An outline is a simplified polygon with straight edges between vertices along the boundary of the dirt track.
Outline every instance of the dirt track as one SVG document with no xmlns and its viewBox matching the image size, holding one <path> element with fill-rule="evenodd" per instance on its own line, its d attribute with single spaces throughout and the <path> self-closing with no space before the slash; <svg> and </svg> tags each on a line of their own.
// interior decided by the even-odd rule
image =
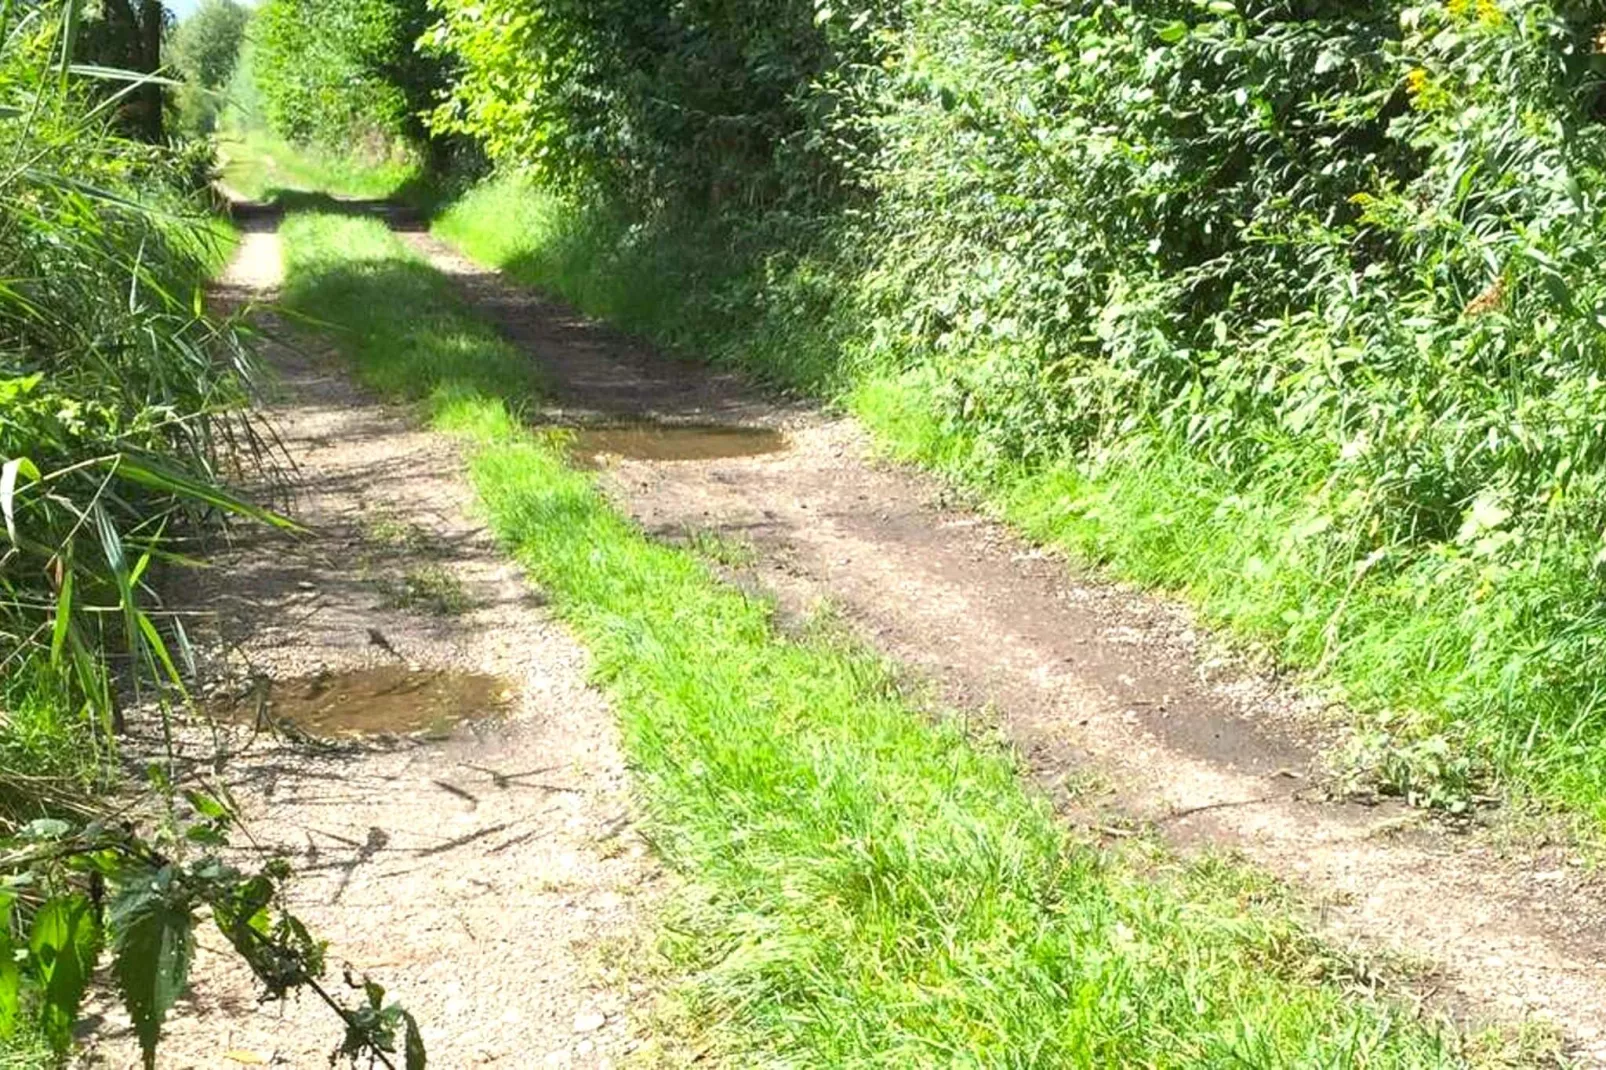
<svg viewBox="0 0 1606 1070">
<path fill-rule="evenodd" d="M 1397 806 L 1334 802 L 1322 787 L 1316 756 L 1321 710 L 1277 682 L 1222 664 L 1179 608 L 1080 573 L 974 514 L 946 506 L 944 490 L 925 476 L 876 462 L 862 433 L 851 422 L 761 397 L 731 376 L 668 358 L 469 262 L 425 233 L 405 235 L 550 372 L 557 390 L 552 419 L 645 418 L 666 422 L 744 424 L 785 430 L 787 448 L 759 456 L 666 461 L 605 457 L 605 485 L 648 531 L 671 540 L 704 530 L 751 543 L 757 554 L 731 578 L 773 593 L 784 611 L 829 601 L 878 649 L 927 676 L 954 705 L 995 718 L 1017 745 L 1039 782 L 1063 804 L 1068 819 L 1105 827 L 1147 821 L 1180 849 L 1231 851 L 1299 886 L 1312 906 L 1312 923 L 1330 939 L 1371 952 L 1397 953 L 1429 968 L 1420 992 L 1441 1007 L 1488 1022 L 1534 1016 L 1560 1025 L 1572 1054 L 1585 1064 L 1606 1065 L 1606 906 L 1602 884 L 1562 847 L 1514 847 L 1496 831 L 1451 832 Z"/>
</svg>

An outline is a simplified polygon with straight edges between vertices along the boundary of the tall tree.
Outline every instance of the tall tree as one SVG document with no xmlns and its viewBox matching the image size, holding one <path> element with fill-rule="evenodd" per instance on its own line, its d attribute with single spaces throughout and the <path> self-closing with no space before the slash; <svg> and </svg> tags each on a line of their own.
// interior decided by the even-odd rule
<svg viewBox="0 0 1606 1070">
<path fill-rule="evenodd" d="M 169 39 L 168 60 L 187 81 L 206 89 L 217 89 L 225 84 L 234 70 L 250 14 L 249 10 L 233 0 L 204 0 L 194 12 L 178 24 Z"/>
</svg>

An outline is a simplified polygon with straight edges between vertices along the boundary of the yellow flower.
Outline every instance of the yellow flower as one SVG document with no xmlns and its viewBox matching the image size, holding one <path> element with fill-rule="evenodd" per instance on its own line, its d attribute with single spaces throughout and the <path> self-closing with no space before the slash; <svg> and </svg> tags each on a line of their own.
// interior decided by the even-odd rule
<svg viewBox="0 0 1606 1070">
<path fill-rule="evenodd" d="M 1468 15 L 1472 8 L 1474 0 L 1448 0 L 1446 7 L 1449 13 L 1456 18 L 1462 18 Z"/>
<path fill-rule="evenodd" d="M 1477 0 L 1476 6 L 1478 22 L 1486 27 L 1497 27 L 1505 24 L 1505 15 L 1497 0 Z"/>
<path fill-rule="evenodd" d="M 1406 78 L 1407 90 L 1413 97 L 1417 97 L 1427 89 L 1429 81 L 1427 72 L 1421 68 L 1414 68 L 1407 73 Z"/>
</svg>

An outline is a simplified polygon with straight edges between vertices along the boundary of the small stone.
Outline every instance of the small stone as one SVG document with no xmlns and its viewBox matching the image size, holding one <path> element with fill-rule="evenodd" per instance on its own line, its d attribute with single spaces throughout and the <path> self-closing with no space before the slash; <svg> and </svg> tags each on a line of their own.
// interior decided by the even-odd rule
<svg viewBox="0 0 1606 1070">
<path fill-rule="evenodd" d="M 573 1021 L 573 1032 L 578 1033 L 587 1033 L 594 1032 L 602 1028 L 606 1023 L 605 1015 L 595 1012 L 587 1012 L 576 1015 Z"/>
<path fill-rule="evenodd" d="M 594 1051 L 596 1046 L 593 1040 L 585 1039 L 578 1042 L 575 1048 L 575 1052 L 580 1055 L 587 1055 Z"/>
</svg>

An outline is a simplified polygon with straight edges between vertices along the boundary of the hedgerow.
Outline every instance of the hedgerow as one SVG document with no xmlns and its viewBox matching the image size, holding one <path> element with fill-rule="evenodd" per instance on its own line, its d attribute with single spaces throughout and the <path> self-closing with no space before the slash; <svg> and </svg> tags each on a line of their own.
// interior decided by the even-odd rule
<svg viewBox="0 0 1606 1070">
<path fill-rule="evenodd" d="M 274 132 L 294 142 L 350 152 L 355 149 L 379 159 L 415 147 L 424 139 L 418 114 L 432 104 L 442 76 L 439 64 L 418 52 L 414 44 L 430 20 L 425 0 L 268 0 L 257 13 L 250 28 L 252 72 L 265 118 Z"/>
<path fill-rule="evenodd" d="M 543 204 L 528 239 L 494 238 L 512 265 L 641 330 L 819 390 L 851 388 L 871 421 L 918 431 L 919 453 L 948 461 L 1032 529 L 1144 579 L 1193 592 L 1208 611 L 1338 682 L 1369 716 L 1357 740 L 1361 757 L 1393 788 L 1456 805 L 1490 772 L 1599 810 L 1606 792 L 1606 522 L 1601 163 L 1606 4 L 1560 0 L 1158 0 L 883 0 L 873 3 L 609 3 L 437 0 L 444 20 L 428 39 L 463 68 L 435 126 L 479 137 L 504 170 L 524 175 Z M 471 240 L 477 227 L 465 208 L 447 225 Z"/>
</svg>

